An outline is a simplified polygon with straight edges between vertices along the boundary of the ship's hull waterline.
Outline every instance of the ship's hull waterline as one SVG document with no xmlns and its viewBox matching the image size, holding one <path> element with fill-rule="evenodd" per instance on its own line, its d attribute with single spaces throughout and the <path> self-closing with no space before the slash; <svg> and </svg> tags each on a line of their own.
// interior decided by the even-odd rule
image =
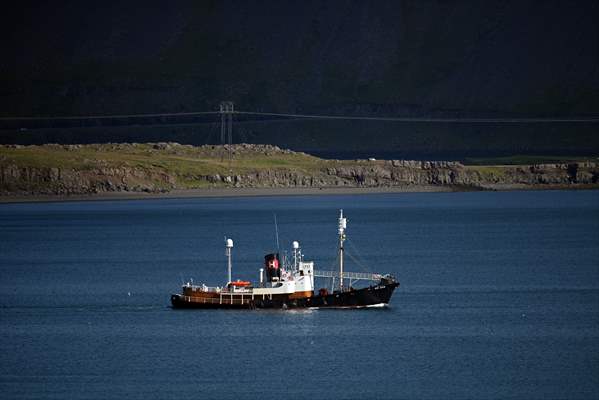
<svg viewBox="0 0 599 400">
<path fill-rule="evenodd" d="M 395 281 L 383 284 L 322 295 L 316 295 L 300 298 L 291 298 L 287 295 L 257 296 L 226 293 L 194 296 L 186 296 L 182 294 L 175 294 L 171 295 L 172 308 L 213 309 L 283 309 L 306 308 L 353 308 L 382 307 L 387 305 L 395 289 L 400 284 Z"/>
</svg>

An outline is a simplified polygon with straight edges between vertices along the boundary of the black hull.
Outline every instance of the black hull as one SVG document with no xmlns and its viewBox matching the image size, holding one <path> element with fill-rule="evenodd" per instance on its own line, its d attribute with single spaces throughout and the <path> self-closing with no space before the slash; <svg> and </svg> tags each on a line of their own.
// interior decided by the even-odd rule
<svg viewBox="0 0 599 400">
<path fill-rule="evenodd" d="M 400 284 L 395 281 L 391 281 L 360 289 L 354 289 L 341 292 L 336 292 L 322 296 L 323 295 L 315 295 L 307 298 L 291 299 L 262 299 L 256 298 L 243 304 L 211 303 L 206 303 L 189 301 L 183 296 L 175 293 L 171 297 L 172 308 L 219 309 L 284 309 L 307 308 L 358 308 L 378 306 L 384 306 L 388 304 L 395 289 Z"/>
</svg>

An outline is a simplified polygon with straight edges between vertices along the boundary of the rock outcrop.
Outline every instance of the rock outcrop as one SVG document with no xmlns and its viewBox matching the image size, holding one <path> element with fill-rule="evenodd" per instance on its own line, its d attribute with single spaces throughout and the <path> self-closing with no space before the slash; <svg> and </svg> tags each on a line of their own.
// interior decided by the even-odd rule
<svg viewBox="0 0 599 400">
<path fill-rule="evenodd" d="M 116 191 L 147 192 L 161 192 L 168 191 L 176 187 L 176 180 L 175 176 L 165 173 L 150 172 L 139 168 L 122 167 L 118 168 L 108 167 L 93 169 L 81 169 L 46 167 L 21 167 L 14 165 L 0 165 L 0 194 L 56 194 L 60 195 L 69 194 L 87 194 Z"/>
<path fill-rule="evenodd" d="M 488 166 L 471 166 L 452 161 L 374 160 L 324 160 L 272 146 L 243 144 L 230 146 L 185 146 L 174 143 L 156 143 L 143 145 L 129 144 L 92 145 L 94 150 L 119 155 L 119 160 L 136 159 L 129 154 L 134 150 L 149 157 L 150 163 L 130 163 L 126 165 L 95 158 L 93 162 L 84 158 L 81 163 L 68 166 L 43 166 L 27 164 L 3 154 L 1 150 L 22 151 L 28 148 L 20 146 L 0 146 L 0 195 L 16 194 L 89 194 L 105 192 L 162 192 L 193 187 L 240 187 L 253 188 L 276 187 L 389 187 L 446 186 L 458 189 L 495 189 L 519 187 L 577 187 L 583 185 L 599 185 L 599 164 L 592 161 L 552 164 Z M 198 169 L 182 167 L 179 163 L 190 164 L 212 160 L 222 167 L 215 173 L 206 173 L 204 167 Z M 46 145 L 41 148 L 64 152 L 90 152 L 89 147 L 78 145 Z M 222 169 L 229 155 L 233 160 L 228 169 Z M 171 164 L 160 160 L 161 155 L 169 155 Z M 278 164 L 273 161 L 271 167 L 268 160 L 278 160 Z"/>
</svg>

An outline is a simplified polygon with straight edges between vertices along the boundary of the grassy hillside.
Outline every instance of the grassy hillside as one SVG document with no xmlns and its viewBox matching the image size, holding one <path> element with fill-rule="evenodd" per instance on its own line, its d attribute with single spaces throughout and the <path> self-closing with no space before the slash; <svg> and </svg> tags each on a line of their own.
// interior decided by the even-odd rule
<svg viewBox="0 0 599 400">
<path fill-rule="evenodd" d="M 104 192 L 161 192 L 176 189 L 192 189 L 210 187 L 319 187 L 406 187 L 445 186 L 454 190 L 510 187 L 517 185 L 539 188 L 555 185 L 565 188 L 599 184 L 598 162 L 568 159 L 568 163 L 548 164 L 537 164 L 541 159 L 535 159 L 535 165 L 517 164 L 513 162 L 531 160 L 526 158 L 488 159 L 481 165 L 466 165 L 450 161 L 354 160 L 327 160 L 270 145 L 194 146 L 169 143 L 118 144 L 109 143 L 86 145 L 0 146 L 0 194 L 90 194 Z M 496 165 L 500 160 L 511 165 Z"/>
<path fill-rule="evenodd" d="M 196 146 L 162 143 L 147 143 L 145 144 L 107 144 L 77 145 L 56 145 L 3 147 L 0 153 L 3 162 L 14 162 L 20 165 L 38 167 L 77 168 L 88 166 L 126 166 L 150 168 L 154 167 L 176 172 L 211 173 L 243 172 L 252 170 L 293 167 L 304 168 L 312 168 L 318 165 L 319 159 L 303 153 L 287 152 L 272 146 L 254 147 L 234 146 L 230 163 L 228 149 L 218 146 Z"/>
<path fill-rule="evenodd" d="M 205 146 L 197 147 L 175 143 L 114 144 L 75 145 L 11 146 L 0 147 L 0 167 L 14 165 L 20 168 L 40 168 L 69 169 L 81 171 L 94 171 L 126 168 L 143 171 L 149 176 L 156 173 L 177 176 L 177 188 L 194 188 L 206 185 L 207 181 L 199 178 L 217 175 L 223 176 L 246 175 L 262 171 L 295 170 L 310 174 L 322 167 L 325 161 L 306 154 L 282 150 L 274 146 L 234 145 L 229 153 L 228 148 L 217 146 Z"/>
</svg>

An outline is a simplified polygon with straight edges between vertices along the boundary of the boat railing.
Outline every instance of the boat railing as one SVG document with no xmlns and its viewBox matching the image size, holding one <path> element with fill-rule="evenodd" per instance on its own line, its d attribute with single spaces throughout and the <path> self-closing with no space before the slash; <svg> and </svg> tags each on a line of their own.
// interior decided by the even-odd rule
<svg viewBox="0 0 599 400">
<path fill-rule="evenodd" d="M 235 288 L 231 289 L 226 287 L 211 287 L 204 285 L 187 285 L 184 287 L 191 288 L 192 292 L 215 293 L 220 293 L 229 295 L 230 294 L 251 294 L 253 290 L 250 288 Z"/>
<path fill-rule="evenodd" d="M 189 285 L 185 285 L 185 287 L 191 288 L 192 291 L 198 291 L 212 293 L 219 293 L 225 289 L 226 288 L 216 287 L 211 287 L 204 285 L 191 285 L 187 284 Z"/>
<path fill-rule="evenodd" d="M 252 296 L 231 296 L 231 293 L 223 294 L 218 297 L 201 297 L 185 296 L 181 296 L 183 300 L 189 303 L 215 304 L 222 304 L 233 305 L 237 304 L 242 305 L 246 304 L 249 305 L 252 300 Z"/>
<path fill-rule="evenodd" d="M 246 288 L 237 288 L 232 290 L 228 288 L 223 288 L 220 292 L 220 293 L 227 294 L 250 294 L 254 291 L 252 289 Z"/>
<path fill-rule="evenodd" d="M 343 272 L 343 279 L 362 280 L 379 281 L 383 276 L 380 274 L 371 273 L 349 272 Z M 314 277 L 329 278 L 339 278 L 340 276 L 339 271 L 326 271 L 318 270 L 313 272 Z"/>
</svg>

